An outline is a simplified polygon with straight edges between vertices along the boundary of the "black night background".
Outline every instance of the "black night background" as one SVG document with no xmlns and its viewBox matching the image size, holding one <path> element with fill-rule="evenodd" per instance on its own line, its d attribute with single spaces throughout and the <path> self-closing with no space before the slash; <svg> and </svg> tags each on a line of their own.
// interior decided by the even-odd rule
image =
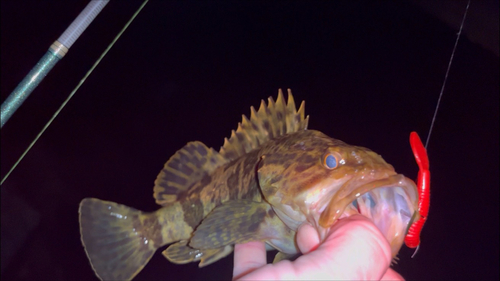
<svg viewBox="0 0 500 281">
<path fill-rule="evenodd" d="M 78 204 L 85 196 L 118 202 L 145 211 L 154 211 L 153 182 L 166 160 L 189 141 L 198 140 L 217 150 L 241 120 L 241 114 L 249 115 L 251 106 L 258 106 L 261 99 L 276 98 L 278 89 L 292 89 L 296 102 L 306 100 L 306 114 L 310 115 L 309 127 L 348 143 L 367 147 L 379 153 L 401 173 L 416 179 L 417 169 L 409 144 L 409 133 L 416 130 L 424 141 L 427 135 L 466 2 L 397 1 L 150 1 L 84 84 L 1 187 L 1 276 L 3 280 L 96 280 L 80 241 L 78 221 Z M 428 149 L 431 168 L 431 207 L 428 221 L 423 231 L 421 248 L 415 258 L 410 258 L 413 251 L 403 246 L 394 269 L 410 280 L 436 279 L 493 280 L 499 278 L 499 102 L 498 1 L 472 1 L 451 69 Z M 40 85 L 1 130 L 1 174 L 2 178 L 142 2 L 112 0 Z M 1 97 L 3 101 L 89 1 L 6 1 L 1 1 Z M 168 280 L 191 279 L 231 280 L 232 256 L 199 270 L 197 264 L 173 265 L 158 252 L 135 280 Z"/>
</svg>

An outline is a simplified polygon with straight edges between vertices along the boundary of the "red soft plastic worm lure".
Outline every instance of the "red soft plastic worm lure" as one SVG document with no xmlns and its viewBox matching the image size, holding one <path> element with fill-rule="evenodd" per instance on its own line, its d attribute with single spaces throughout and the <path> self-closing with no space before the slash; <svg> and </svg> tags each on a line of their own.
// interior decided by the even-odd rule
<svg viewBox="0 0 500 281">
<path fill-rule="evenodd" d="M 416 216 L 413 223 L 411 225 L 405 238 L 405 244 L 410 248 L 415 248 L 419 246 L 420 242 L 420 234 L 427 218 L 430 202 L 430 179 L 429 162 L 426 150 L 419 137 L 416 132 L 411 132 L 410 137 L 410 143 L 414 156 L 419 168 L 417 183 L 419 198 L 418 208 Z"/>
</svg>

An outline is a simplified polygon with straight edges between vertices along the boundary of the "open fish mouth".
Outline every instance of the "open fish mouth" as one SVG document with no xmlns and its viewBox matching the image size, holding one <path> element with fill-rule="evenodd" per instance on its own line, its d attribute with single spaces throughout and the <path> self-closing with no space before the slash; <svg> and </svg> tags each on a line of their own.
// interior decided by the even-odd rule
<svg viewBox="0 0 500 281">
<path fill-rule="evenodd" d="M 319 224 L 325 230 L 329 229 L 337 220 L 356 214 L 361 214 L 371 219 L 374 223 L 390 242 L 393 249 L 393 253 L 397 253 L 402 244 L 407 227 L 410 222 L 414 212 L 418 203 L 417 190 L 415 183 L 410 179 L 400 174 L 394 174 L 373 180 L 362 176 L 354 178 L 346 182 L 330 201 L 320 217 Z M 326 232 L 322 231 L 326 236 Z"/>
</svg>

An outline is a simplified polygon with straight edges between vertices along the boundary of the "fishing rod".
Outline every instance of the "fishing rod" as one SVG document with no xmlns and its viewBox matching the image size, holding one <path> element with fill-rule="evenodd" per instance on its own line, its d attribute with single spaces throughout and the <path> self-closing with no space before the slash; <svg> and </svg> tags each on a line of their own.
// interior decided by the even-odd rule
<svg viewBox="0 0 500 281">
<path fill-rule="evenodd" d="M 6 123 L 15 112 L 29 96 L 32 92 L 52 69 L 65 55 L 69 49 L 101 11 L 107 5 L 110 0 L 92 0 L 63 33 L 50 47 L 44 55 L 19 84 L 1 105 L 1 128 Z"/>
<path fill-rule="evenodd" d="M 113 46 L 127 28 L 144 7 L 149 0 L 145 0 L 141 5 L 109 45 L 85 75 L 50 119 L 38 134 L 28 147 L 14 164 L 5 176 L 1 179 L 0 185 L 2 185 L 8 177 L 41 136 L 69 101 L 84 82 L 97 66 L 103 58 Z M 73 43 L 88 25 L 89 23 L 82 29 L 80 28 L 81 32 L 76 36 L 70 37 L 75 39 L 71 43 Z M 97 2 L 97 3 L 105 1 L 106 3 L 110 0 L 92 0 L 87 7 L 93 2 Z M 4 104 L 2 104 L 2 127 L 3 125 L 3 120 Z M 22 102 L 21 100 L 14 110 L 18 108 Z M 24 100 L 28 96 L 24 96 L 23 102 Z M 11 110 L 10 116 L 14 112 Z M 94 19 L 98 12 L 93 16 Z M 84 10 L 80 15 L 86 11 Z M 30 90 L 30 94 L 31 92 L 34 88 Z M 49 71 L 45 71 L 45 74 Z M 36 79 L 39 77 L 33 77 Z M 101 8 L 99 11 L 103 9 Z M 23 81 L 27 79 L 25 78 Z"/>
</svg>

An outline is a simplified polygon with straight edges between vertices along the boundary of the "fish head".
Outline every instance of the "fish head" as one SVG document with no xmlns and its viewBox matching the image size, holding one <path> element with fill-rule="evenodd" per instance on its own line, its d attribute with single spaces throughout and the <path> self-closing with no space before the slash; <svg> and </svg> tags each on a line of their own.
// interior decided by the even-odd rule
<svg viewBox="0 0 500 281">
<path fill-rule="evenodd" d="M 289 135 L 287 140 L 278 143 L 278 149 L 270 149 L 263 156 L 257 170 L 262 193 L 284 223 L 293 230 L 297 230 L 302 223 L 307 222 L 314 226 L 320 235 L 320 239 L 324 240 L 331 227 L 340 219 L 356 214 L 360 214 L 370 218 L 390 243 L 393 256 L 397 254 L 402 245 L 409 225 L 417 217 L 418 199 L 416 185 L 412 180 L 400 174 L 378 154 L 364 147 L 349 145 L 343 142 L 329 137 L 318 131 L 308 130 Z"/>
</svg>

